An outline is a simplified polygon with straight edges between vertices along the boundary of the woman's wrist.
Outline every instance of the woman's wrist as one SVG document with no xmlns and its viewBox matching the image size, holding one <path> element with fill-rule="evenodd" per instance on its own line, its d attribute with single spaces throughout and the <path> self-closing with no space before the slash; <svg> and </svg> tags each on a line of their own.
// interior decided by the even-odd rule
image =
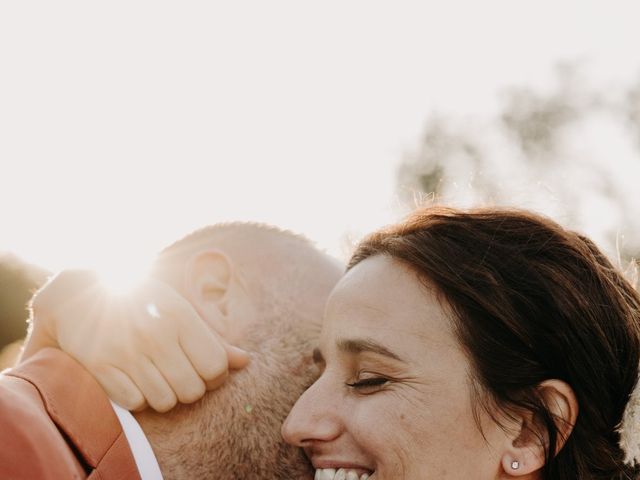
<svg viewBox="0 0 640 480">
<path fill-rule="evenodd" d="M 41 349 L 49 347 L 59 348 L 57 330 L 59 313 L 65 303 L 98 283 L 98 277 L 94 272 L 87 270 L 64 270 L 53 277 L 35 294 L 31 301 L 30 310 L 29 330 L 21 356 L 20 361 L 26 360 Z"/>
</svg>

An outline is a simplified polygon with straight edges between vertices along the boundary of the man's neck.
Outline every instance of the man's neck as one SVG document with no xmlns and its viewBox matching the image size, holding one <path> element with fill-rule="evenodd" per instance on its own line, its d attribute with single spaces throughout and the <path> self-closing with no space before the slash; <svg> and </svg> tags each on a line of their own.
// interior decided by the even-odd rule
<svg viewBox="0 0 640 480">
<path fill-rule="evenodd" d="M 139 473 L 142 480 L 163 480 L 163 476 L 152 448 L 145 433 L 142 429 L 139 423 L 130 412 L 111 401 L 111 404 L 123 430 Z"/>
<path fill-rule="evenodd" d="M 140 426 L 144 434 L 152 449 L 163 476 L 164 480 L 170 480 L 184 478 L 189 478 L 188 473 L 188 467 L 180 453 L 181 448 L 180 443 L 177 439 L 181 436 L 180 428 L 176 424 L 176 428 L 172 428 L 172 432 L 168 432 L 166 418 L 162 417 L 169 414 L 159 414 L 148 409 L 142 412 L 134 412 L 133 416 Z"/>
</svg>

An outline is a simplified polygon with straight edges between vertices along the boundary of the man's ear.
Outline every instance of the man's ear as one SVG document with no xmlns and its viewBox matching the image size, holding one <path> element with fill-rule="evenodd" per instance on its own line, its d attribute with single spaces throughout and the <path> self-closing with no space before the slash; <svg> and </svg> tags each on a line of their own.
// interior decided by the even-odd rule
<svg viewBox="0 0 640 480">
<path fill-rule="evenodd" d="M 549 446 L 549 437 L 547 427 L 543 418 L 530 412 L 519 415 L 520 427 L 516 429 L 501 459 L 503 469 L 507 478 L 527 477 L 543 468 L 545 464 L 545 453 Z M 578 413 L 578 402 L 572 388 L 565 382 L 555 379 L 542 382 L 537 388 L 539 397 L 546 406 L 556 426 L 557 436 L 555 451 L 551 454 L 555 456 L 564 446 L 575 425 Z"/>
<path fill-rule="evenodd" d="M 233 280 L 233 270 L 231 261 L 222 251 L 215 249 L 208 249 L 195 253 L 187 262 L 184 277 L 184 285 L 186 297 L 192 304 L 202 318 L 222 336 L 226 337 L 227 329 L 229 294 Z"/>
</svg>

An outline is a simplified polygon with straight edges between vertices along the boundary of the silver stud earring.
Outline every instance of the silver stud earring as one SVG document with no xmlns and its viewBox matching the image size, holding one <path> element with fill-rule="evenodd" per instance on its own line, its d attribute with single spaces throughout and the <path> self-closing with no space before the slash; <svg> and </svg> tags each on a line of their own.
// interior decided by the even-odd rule
<svg viewBox="0 0 640 480">
<path fill-rule="evenodd" d="M 511 467 L 514 471 L 515 470 L 519 469 L 520 465 L 519 461 L 516 460 L 511 463 Z"/>
</svg>

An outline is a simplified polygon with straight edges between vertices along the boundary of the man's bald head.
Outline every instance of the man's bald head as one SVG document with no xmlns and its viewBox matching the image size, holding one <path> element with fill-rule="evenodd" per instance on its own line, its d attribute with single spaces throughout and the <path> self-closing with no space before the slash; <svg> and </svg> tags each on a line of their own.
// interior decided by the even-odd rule
<svg viewBox="0 0 640 480">
<path fill-rule="evenodd" d="M 214 226 L 199 230 L 168 247 L 158 257 L 155 270 L 157 276 L 181 292 L 211 324 L 224 336 L 231 336 L 233 342 L 252 352 L 252 361 L 246 369 L 233 373 L 225 385 L 193 405 L 181 405 L 168 414 L 141 413 L 138 418 L 154 447 L 166 478 L 288 478 L 304 478 L 312 472 L 300 452 L 284 444 L 279 433 L 281 424 L 296 399 L 317 376 L 310 354 L 318 336 L 325 300 L 344 270 L 340 264 L 318 250 L 307 240 L 292 233 L 261 225 L 235 223 Z"/>
<path fill-rule="evenodd" d="M 224 293 L 231 295 L 247 294 L 243 301 L 249 301 L 259 310 L 276 308 L 284 313 L 302 306 L 291 319 L 297 323 L 308 321 L 316 323 L 320 321 L 327 293 L 331 290 L 343 272 L 343 265 L 320 251 L 305 237 L 271 226 L 255 223 L 227 223 L 210 226 L 197 230 L 169 246 L 160 253 L 155 263 L 156 276 L 168 283 L 198 306 L 197 293 L 192 288 L 195 275 L 209 276 L 210 286 L 201 284 L 201 288 L 212 290 L 219 286 L 224 289 L 226 281 L 232 282 L 229 287 L 239 287 Z M 256 319 L 236 318 L 235 322 L 248 322 L 261 319 L 259 314 Z M 205 309 L 200 309 L 201 316 L 207 317 Z M 229 341 L 244 341 L 232 336 Z M 244 310 L 245 315 L 252 315 Z"/>
</svg>

